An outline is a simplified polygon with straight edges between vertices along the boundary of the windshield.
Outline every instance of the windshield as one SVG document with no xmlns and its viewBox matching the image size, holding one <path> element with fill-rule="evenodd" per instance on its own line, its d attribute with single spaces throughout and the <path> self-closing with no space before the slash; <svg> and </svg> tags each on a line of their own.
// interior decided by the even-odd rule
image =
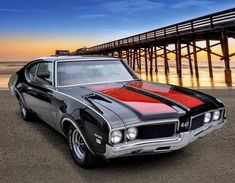
<svg viewBox="0 0 235 183">
<path fill-rule="evenodd" d="M 109 82 L 122 81 L 133 80 L 135 79 L 127 69 L 121 61 L 65 61 L 61 62 L 57 62 L 57 85 L 60 86 L 66 86 L 84 84 L 102 83 Z"/>
</svg>

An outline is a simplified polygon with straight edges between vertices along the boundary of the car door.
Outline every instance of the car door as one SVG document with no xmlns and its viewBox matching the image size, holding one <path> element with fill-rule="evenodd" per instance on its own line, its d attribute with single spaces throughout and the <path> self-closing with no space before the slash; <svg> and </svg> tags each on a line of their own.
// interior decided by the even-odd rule
<svg viewBox="0 0 235 183">
<path fill-rule="evenodd" d="M 28 78 L 30 82 L 24 86 L 25 93 L 24 91 L 24 96 L 26 104 L 31 110 L 37 114 L 39 118 L 40 118 L 51 126 L 55 128 L 56 128 L 55 119 L 54 115 L 56 110 L 56 106 L 53 105 L 53 99 L 54 101 L 53 92 L 51 89 L 53 86 L 53 62 L 42 61 L 37 63 L 28 70 Z"/>
</svg>

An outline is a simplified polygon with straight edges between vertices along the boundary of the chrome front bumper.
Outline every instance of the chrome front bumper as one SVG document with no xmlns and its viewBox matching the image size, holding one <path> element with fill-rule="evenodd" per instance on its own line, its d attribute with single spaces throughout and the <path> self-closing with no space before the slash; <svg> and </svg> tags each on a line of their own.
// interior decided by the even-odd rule
<svg viewBox="0 0 235 183">
<path fill-rule="evenodd" d="M 147 154 L 151 154 L 168 152 L 182 148 L 199 138 L 213 131 L 222 127 L 226 122 L 226 120 L 218 122 L 212 122 L 208 124 L 205 124 L 201 127 L 197 129 L 193 130 L 188 130 L 190 131 L 180 133 L 175 136 L 168 138 L 163 138 L 144 140 L 137 140 L 120 144 L 114 146 L 106 145 L 106 153 L 105 151 L 104 156 L 107 160 L 108 159 L 119 157 L 136 155 Z"/>
</svg>

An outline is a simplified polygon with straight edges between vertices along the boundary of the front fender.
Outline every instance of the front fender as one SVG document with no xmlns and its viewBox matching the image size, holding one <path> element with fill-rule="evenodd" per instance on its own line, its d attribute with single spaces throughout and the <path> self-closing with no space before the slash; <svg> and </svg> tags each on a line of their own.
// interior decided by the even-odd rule
<svg viewBox="0 0 235 183">
<path fill-rule="evenodd" d="M 93 154 L 100 154 L 104 153 L 106 149 L 106 145 L 108 142 L 108 138 L 109 130 L 98 121 L 101 120 L 96 118 L 88 112 L 91 112 L 89 111 L 83 110 L 81 109 L 80 111 L 76 110 L 76 112 L 73 112 L 72 116 L 67 115 L 66 114 L 62 120 L 61 124 L 61 128 L 63 129 L 64 134 L 66 134 L 66 130 L 67 130 L 70 124 L 77 128 L 82 135 L 85 141 L 87 146 L 92 153 L 93 151 Z M 77 117 L 78 115 L 74 113 L 79 113 L 81 117 L 74 119 L 75 115 Z"/>
</svg>

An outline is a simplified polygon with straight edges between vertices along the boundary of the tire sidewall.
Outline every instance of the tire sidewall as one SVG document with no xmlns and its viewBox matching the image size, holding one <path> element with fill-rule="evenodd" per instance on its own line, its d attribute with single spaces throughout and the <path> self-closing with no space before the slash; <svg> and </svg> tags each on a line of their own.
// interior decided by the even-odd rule
<svg viewBox="0 0 235 183">
<path fill-rule="evenodd" d="M 82 159 L 78 158 L 78 157 L 75 152 L 74 149 L 72 141 L 72 135 L 75 129 L 76 131 L 76 128 L 72 125 L 71 124 L 68 130 L 68 136 L 69 146 L 70 152 L 72 156 L 72 157 L 77 164 L 82 167 L 87 168 L 88 162 L 90 157 L 89 156 L 91 155 L 88 148 L 87 147 L 86 145 L 85 147 L 84 154 L 84 158 Z"/>
</svg>

